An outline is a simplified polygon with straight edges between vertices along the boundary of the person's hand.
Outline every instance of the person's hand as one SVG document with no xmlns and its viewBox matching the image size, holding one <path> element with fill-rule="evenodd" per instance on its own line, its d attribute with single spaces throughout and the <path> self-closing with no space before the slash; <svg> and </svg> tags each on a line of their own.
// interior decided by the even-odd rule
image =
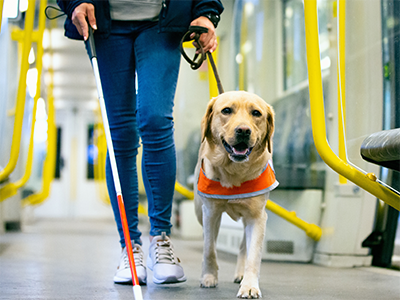
<svg viewBox="0 0 400 300">
<path fill-rule="evenodd" d="M 88 36 L 88 21 L 90 25 L 95 31 L 97 29 L 96 22 L 95 14 L 94 11 L 94 7 L 92 4 L 88 3 L 82 3 L 75 8 L 72 15 L 72 21 L 73 23 L 76 27 L 80 35 L 82 35 L 85 41 L 87 40 Z"/>
<path fill-rule="evenodd" d="M 200 26 L 205 27 L 209 30 L 207 31 L 209 32 L 201 34 L 199 40 L 200 43 L 203 47 L 205 53 L 209 52 L 211 53 L 216 50 L 217 46 L 217 39 L 214 26 L 210 20 L 206 17 L 202 16 L 191 22 L 190 26 Z M 191 38 L 194 38 L 195 34 L 191 34 Z M 197 49 L 198 48 L 198 44 L 197 46 L 195 42 L 194 45 Z"/>
</svg>

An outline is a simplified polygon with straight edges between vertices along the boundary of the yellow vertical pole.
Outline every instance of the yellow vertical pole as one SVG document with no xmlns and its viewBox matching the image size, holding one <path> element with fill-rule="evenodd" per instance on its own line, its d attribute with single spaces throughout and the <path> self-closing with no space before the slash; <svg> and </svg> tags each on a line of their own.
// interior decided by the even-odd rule
<svg viewBox="0 0 400 300">
<path fill-rule="evenodd" d="M 246 43 L 248 36 L 247 37 L 248 27 L 248 18 L 246 13 L 243 9 L 240 36 L 240 54 L 239 69 L 239 73 L 238 84 L 239 90 L 245 90 L 247 89 L 246 72 L 246 54 L 244 50 L 244 44 Z"/>
<path fill-rule="evenodd" d="M 3 12 L 4 0 L 0 0 L 0 32 L 1 34 L 1 30 L 2 18 Z"/>
<path fill-rule="evenodd" d="M 218 88 L 217 83 L 215 77 L 213 73 L 212 67 L 209 60 L 207 60 L 208 62 L 208 69 L 209 85 L 210 99 L 214 97 L 218 96 L 219 92 L 218 93 Z M 218 62 L 219 48 L 218 46 L 217 48 L 212 54 L 214 61 L 215 65 L 218 66 Z M 217 41 L 219 40 L 217 37 Z"/>
<path fill-rule="evenodd" d="M 37 46 L 36 66 L 38 73 L 37 83 L 36 88 L 36 94 L 34 97 L 34 106 L 32 112 L 32 124 L 30 140 L 28 153 L 28 157 L 24 176 L 16 183 L 18 187 L 23 186 L 27 181 L 31 175 L 34 147 L 34 130 L 36 118 L 36 113 L 37 103 L 41 95 L 41 81 L 43 66 L 43 56 L 44 52 L 43 47 L 43 36 L 45 28 L 46 23 L 46 19 L 44 11 L 46 4 L 47 0 L 41 0 L 40 3 L 38 29 L 38 33 L 36 42 Z"/>
<path fill-rule="evenodd" d="M 16 105 L 12 142 L 10 154 L 10 158 L 6 166 L 0 172 L 0 182 L 4 180 L 15 169 L 18 159 L 20 150 L 20 146 L 24 113 L 26 93 L 26 80 L 29 67 L 28 60 L 32 42 L 32 37 L 35 9 L 35 0 L 29 0 L 28 8 L 25 17 L 25 25 L 23 43 L 19 83 L 18 87 Z"/>
<path fill-rule="evenodd" d="M 338 110 L 339 150 L 339 156 L 343 161 L 347 161 L 346 148 L 345 144 L 346 116 L 346 92 L 345 85 L 346 81 L 345 62 L 345 29 L 346 7 L 345 9 L 346 1 L 344 0 L 338 0 L 339 15 L 337 15 L 339 27 L 339 35 L 338 39 L 339 43 L 338 52 L 338 61 L 337 65 L 338 81 Z M 347 184 L 347 179 L 343 176 L 339 174 L 339 184 Z"/>
<path fill-rule="evenodd" d="M 94 137 L 94 143 L 97 148 L 97 157 L 94 166 L 94 178 L 96 183 L 97 189 L 96 189 L 98 193 L 101 200 L 106 204 L 110 204 L 110 200 L 108 195 L 106 183 L 105 167 L 107 151 L 107 147 L 106 142 L 103 125 L 99 109 L 96 113 L 98 116 L 98 120 L 94 127 L 95 134 Z"/>
</svg>

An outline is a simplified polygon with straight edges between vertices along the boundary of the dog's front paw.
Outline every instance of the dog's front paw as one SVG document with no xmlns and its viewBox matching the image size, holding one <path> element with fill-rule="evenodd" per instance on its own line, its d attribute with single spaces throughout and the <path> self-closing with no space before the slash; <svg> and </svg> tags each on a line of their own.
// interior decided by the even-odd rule
<svg viewBox="0 0 400 300">
<path fill-rule="evenodd" d="M 262 297 L 261 291 L 260 290 L 258 286 L 243 284 L 241 286 L 237 295 L 238 298 L 251 299 L 257 299 Z"/>
<path fill-rule="evenodd" d="M 201 281 L 201 287 L 206 288 L 213 288 L 217 286 L 218 282 L 218 281 L 217 277 L 211 274 L 204 274 Z"/>
</svg>

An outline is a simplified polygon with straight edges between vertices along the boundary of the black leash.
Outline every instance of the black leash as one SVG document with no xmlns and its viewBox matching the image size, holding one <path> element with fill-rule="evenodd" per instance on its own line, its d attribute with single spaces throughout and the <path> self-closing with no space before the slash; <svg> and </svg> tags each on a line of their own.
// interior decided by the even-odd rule
<svg viewBox="0 0 400 300">
<path fill-rule="evenodd" d="M 181 41 L 180 48 L 181 53 L 185 59 L 190 65 L 193 70 L 198 69 L 202 64 L 204 60 L 208 58 L 212 67 L 215 78 L 217 83 L 219 94 L 225 93 L 224 92 L 216 66 L 213 58 L 210 52 L 205 53 L 203 48 L 199 41 L 200 35 L 203 33 L 207 33 L 208 29 L 204 27 L 200 26 L 190 26 L 188 31 L 183 37 Z M 190 59 L 184 50 L 183 43 L 191 40 L 195 41 L 199 47 L 200 53 L 196 53 L 193 59 L 194 60 Z M 196 33 L 193 39 L 189 37 L 193 34 L 191 33 Z"/>
</svg>

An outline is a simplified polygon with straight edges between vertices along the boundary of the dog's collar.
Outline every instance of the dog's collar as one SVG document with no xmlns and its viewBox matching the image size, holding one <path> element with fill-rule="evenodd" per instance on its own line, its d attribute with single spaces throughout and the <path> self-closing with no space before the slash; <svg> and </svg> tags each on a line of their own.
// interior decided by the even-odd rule
<svg viewBox="0 0 400 300">
<path fill-rule="evenodd" d="M 229 200 L 236 199 L 247 198 L 256 196 L 264 194 L 273 190 L 278 186 L 279 182 L 276 180 L 272 162 L 273 161 L 269 160 L 263 171 L 260 176 L 255 179 L 243 183 L 238 187 L 235 186 L 231 188 L 227 188 L 222 186 L 219 181 L 214 180 L 207 178 L 204 172 L 202 167 L 201 167 L 197 185 L 198 190 L 198 194 L 204 197 L 208 198 L 225 199 Z"/>
</svg>

